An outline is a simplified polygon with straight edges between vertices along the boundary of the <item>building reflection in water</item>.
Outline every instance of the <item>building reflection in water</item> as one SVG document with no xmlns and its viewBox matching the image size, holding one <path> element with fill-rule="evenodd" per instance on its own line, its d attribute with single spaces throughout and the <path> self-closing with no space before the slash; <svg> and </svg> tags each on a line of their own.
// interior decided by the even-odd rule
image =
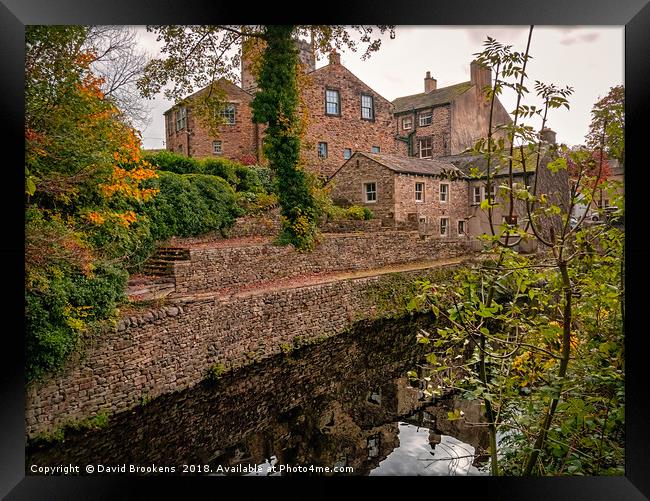
<svg viewBox="0 0 650 501">
<path fill-rule="evenodd" d="M 272 474 L 270 467 L 280 465 L 334 467 L 353 467 L 352 475 L 383 474 L 465 474 L 478 472 L 472 464 L 474 450 L 483 451 L 487 446 L 484 426 L 471 426 L 466 423 L 480 423 L 483 419 L 480 407 L 469 402 L 440 401 L 433 403 L 423 400 L 421 391 L 404 376 L 423 356 L 423 346 L 416 342 L 415 334 L 420 327 L 430 328 L 429 319 L 423 315 L 401 323 L 374 323 L 286 355 L 281 355 L 222 377 L 217 383 L 205 383 L 185 391 L 159 397 L 146 405 L 112 417 L 109 426 L 102 430 L 79 432 L 54 445 L 31 444 L 27 452 L 26 464 L 135 464 L 150 465 L 209 464 L 212 468 L 239 465 L 260 466 L 254 474 Z M 466 419 L 448 422 L 446 413 L 455 407 L 463 410 Z M 454 455 L 452 459 L 443 464 L 442 458 Z"/>
</svg>

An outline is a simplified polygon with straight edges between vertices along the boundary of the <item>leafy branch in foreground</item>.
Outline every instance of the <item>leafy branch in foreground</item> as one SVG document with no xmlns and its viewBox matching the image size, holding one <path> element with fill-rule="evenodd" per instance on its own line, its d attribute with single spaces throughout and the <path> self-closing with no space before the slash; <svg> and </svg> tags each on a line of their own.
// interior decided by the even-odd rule
<svg viewBox="0 0 650 501">
<path fill-rule="evenodd" d="M 526 66 L 533 29 L 531 25 L 526 51 L 520 53 L 490 38 L 476 60 L 495 69 L 493 86 L 484 89 L 492 111 L 496 97 L 506 88 L 516 93 L 517 102 L 513 122 L 495 129 L 490 119 L 486 138 L 478 142 L 472 153 L 484 156 L 486 168 L 483 172 L 474 171 L 474 177 L 486 180 L 488 197 L 483 207 L 488 216 L 490 234 L 484 236 L 486 246 L 481 264 L 461 272 L 453 286 L 423 284 L 418 305 L 427 304 L 442 323 L 435 334 L 420 336 L 420 341 L 431 345 L 434 350 L 428 360 L 447 385 L 461 388 L 467 398 L 480 398 L 485 408 L 490 447 L 491 474 L 609 474 L 623 471 L 623 368 L 622 317 L 624 296 L 621 288 L 623 231 L 609 224 L 588 226 L 586 222 L 605 172 L 604 144 L 608 121 L 601 122 L 600 146 L 597 155 L 550 144 L 544 138 L 550 110 L 568 108 L 572 89 L 536 82 L 534 91 L 542 106 L 523 104 L 528 93 Z M 519 244 L 534 240 L 540 251 L 535 255 L 525 255 L 515 250 Z M 492 197 L 490 187 L 498 173 L 507 175 Z M 540 134 L 522 121 L 529 118 L 541 120 Z M 586 207 L 580 218 L 571 218 L 578 203 Z M 494 212 L 503 213 L 506 223 L 497 225 Z M 459 348 L 467 355 L 461 363 L 457 363 Z M 523 172 L 524 183 L 515 182 L 517 172 Z M 566 165 L 572 165 L 571 185 Z M 453 366 L 455 380 L 446 375 Z"/>
</svg>

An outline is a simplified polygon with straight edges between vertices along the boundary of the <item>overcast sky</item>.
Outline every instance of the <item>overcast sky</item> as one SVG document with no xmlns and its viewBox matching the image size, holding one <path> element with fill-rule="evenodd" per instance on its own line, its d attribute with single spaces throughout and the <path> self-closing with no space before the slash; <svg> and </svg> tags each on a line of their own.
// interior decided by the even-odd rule
<svg viewBox="0 0 650 501">
<path fill-rule="evenodd" d="M 386 36 L 380 50 L 365 61 L 361 60 L 360 53 L 342 52 L 341 62 L 360 79 L 388 100 L 425 91 L 423 80 L 427 70 L 436 79 L 438 88 L 469 80 L 469 66 L 474 54 L 481 51 L 485 40 L 489 36 L 520 51 L 525 51 L 528 27 L 506 26 L 397 26 L 394 41 Z M 534 80 L 574 87 L 574 93 L 570 98 L 571 110 L 556 110 L 549 116 L 549 126 L 557 132 L 557 140 L 571 145 L 582 144 L 588 129 L 591 108 L 598 98 L 605 95 L 610 87 L 624 83 L 624 27 L 598 26 L 552 27 L 536 26 L 533 32 L 530 53 L 532 57 L 527 68 L 531 85 L 527 86 L 532 92 Z M 142 131 L 144 148 L 164 148 L 164 119 L 162 113 L 173 105 L 161 94 L 149 103 L 152 109 L 151 124 Z M 153 35 L 138 27 L 141 45 L 152 55 L 158 54 L 158 46 Z M 515 96 L 505 92 L 500 99 L 510 113 L 515 108 Z M 324 66 L 326 60 L 317 61 L 317 67 Z M 542 104 L 531 99 L 527 104 Z"/>
</svg>

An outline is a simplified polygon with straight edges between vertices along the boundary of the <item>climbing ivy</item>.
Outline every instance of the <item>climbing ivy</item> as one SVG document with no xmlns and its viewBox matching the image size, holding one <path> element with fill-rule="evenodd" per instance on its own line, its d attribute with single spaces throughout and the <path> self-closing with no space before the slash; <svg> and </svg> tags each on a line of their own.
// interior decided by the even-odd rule
<svg viewBox="0 0 650 501">
<path fill-rule="evenodd" d="M 252 103 L 254 121 L 268 124 L 264 140 L 264 153 L 277 177 L 279 200 L 282 218 L 282 232 L 279 237 L 280 243 L 290 243 L 300 250 L 312 250 L 317 242 L 317 210 L 307 181 L 307 177 L 300 165 L 300 122 L 297 112 L 297 107 L 299 102 L 296 77 L 298 69 L 298 53 L 292 36 L 293 26 L 267 26 L 265 30 L 266 36 L 266 47 L 262 56 L 258 80 L 259 90 Z"/>
</svg>

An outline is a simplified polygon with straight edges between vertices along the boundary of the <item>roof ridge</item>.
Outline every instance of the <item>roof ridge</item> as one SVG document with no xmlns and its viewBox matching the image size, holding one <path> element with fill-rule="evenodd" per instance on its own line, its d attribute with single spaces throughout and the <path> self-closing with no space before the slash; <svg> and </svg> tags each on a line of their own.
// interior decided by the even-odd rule
<svg viewBox="0 0 650 501">
<path fill-rule="evenodd" d="M 432 91 L 428 92 L 424 92 L 403 96 L 398 97 L 393 100 L 393 103 L 395 100 L 418 96 L 431 95 L 437 92 L 448 89 L 454 87 L 464 85 L 471 84 L 471 80 L 466 80 L 468 81 L 461 82 L 454 84 L 448 85 L 444 87 L 439 87 Z"/>
</svg>

